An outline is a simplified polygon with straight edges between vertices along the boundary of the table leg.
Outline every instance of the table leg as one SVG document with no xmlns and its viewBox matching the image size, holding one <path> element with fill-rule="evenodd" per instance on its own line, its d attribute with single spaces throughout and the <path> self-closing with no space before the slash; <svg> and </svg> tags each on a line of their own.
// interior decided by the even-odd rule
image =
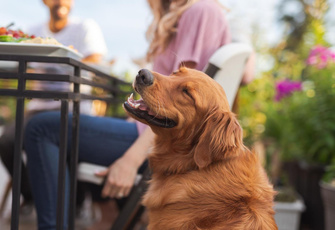
<svg viewBox="0 0 335 230">
<path fill-rule="evenodd" d="M 71 147 L 70 166 L 70 195 L 69 214 L 69 218 L 68 223 L 69 229 L 75 229 L 76 206 L 77 184 L 77 167 L 78 163 L 79 141 L 79 129 L 80 107 L 80 101 L 74 99 L 73 103 L 73 107 L 72 128 L 72 143 Z M 74 75 L 80 79 L 81 73 L 81 67 L 74 67 Z M 73 89 L 74 93 L 79 94 L 80 92 L 80 85 L 74 82 L 74 87 Z"/>
<path fill-rule="evenodd" d="M 59 162 L 58 181 L 57 204 L 57 221 L 56 230 L 60 230 L 64 229 L 64 222 L 65 192 L 65 188 L 66 166 L 67 145 L 68 129 L 68 101 L 66 100 L 62 100 L 61 103 L 61 124 L 60 135 L 59 158 Z"/>
<path fill-rule="evenodd" d="M 17 230 L 19 226 L 19 221 L 20 199 L 21 175 L 22 153 L 23 138 L 24 108 L 24 98 L 18 98 L 17 100 L 16 111 L 16 115 L 15 138 L 15 142 L 14 159 L 13 182 L 12 188 L 13 192 L 12 197 L 12 207 L 11 226 L 11 230 Z"/>
<path fill-rule="evenodd" d="M 77 168 L 78 162 L 79 140 L 79 128 L 80 108 L 80 104 L 78 101 L 74 101 L 73 104 L 72 130 L 72 144 L 71 148 L 70 167 L 70 193 L 69 220 L 69 225 L 68 229 L 75 229 L 76 206 L 77 182 Z"/>
</svg>

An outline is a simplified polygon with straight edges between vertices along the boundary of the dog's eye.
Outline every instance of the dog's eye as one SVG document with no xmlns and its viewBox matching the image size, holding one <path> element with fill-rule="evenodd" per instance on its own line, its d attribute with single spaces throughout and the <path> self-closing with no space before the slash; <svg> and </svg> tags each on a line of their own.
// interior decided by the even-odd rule
<svg viewBox="0 0 335 230">
<path fill-rule="evenodd" d="M 193 99 L 192 95 L 190 93 L 187 88 L 183 88 L 183 93 L 184 93 L 189 97 L 192 99 Z"/>
</svg>

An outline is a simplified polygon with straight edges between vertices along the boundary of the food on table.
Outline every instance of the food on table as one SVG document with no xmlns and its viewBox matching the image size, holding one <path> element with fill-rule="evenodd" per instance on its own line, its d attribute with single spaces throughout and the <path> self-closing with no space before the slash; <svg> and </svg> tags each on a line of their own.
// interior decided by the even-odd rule
<svg viewBox="0 0 335 230">
<path fill-rule="evenodd" d="M 39 44 L 54 45 L 64 45 L 60 43 L 56 40 L 56 39 L 48 37 L 49 38 L 36 37 L 36 38 L 24 40 L 19 42 L 22 43 Z M 68 45 L 70 46 L 66 46 L 69 48 L 77 52 L 78 52 L 72 45 Z"/>
<path fill-rule="evenodd" d="M 41 44 L 58 45 L 63 45 L 56 40 L 57 39 L 52 38 L 48 38 L 36 37 L 36 38 L 20 41 L 20 43 L 28 43 Z"/>
<path fill-rule="evenodd" d="M 29 35 L 25 33 L 20 30 L 12 30 L 5 27 L 0 27 L 0 42 L 20 42 L 24 40 L 35 38 L 35 36 L 33 35 Z"/>
<path fill-rule="evenodd" d="M 39 44 L 54 45 L 63 45 L 56 40 L 56 39 L 47 37 L 49 38 L 36 37 L 33 35 L 29 35 L 25 33 L 20 30 L 13 30 L 9 29 L 9 26 L 5 27 L 0 27 L 0 42 L 6 42 L 25 43 Z M 77 52 L 79 52 L 75 49 L 74 49 L 72 45 L 71 45 L 67 47 L 69 48 Z"/>
</svg>

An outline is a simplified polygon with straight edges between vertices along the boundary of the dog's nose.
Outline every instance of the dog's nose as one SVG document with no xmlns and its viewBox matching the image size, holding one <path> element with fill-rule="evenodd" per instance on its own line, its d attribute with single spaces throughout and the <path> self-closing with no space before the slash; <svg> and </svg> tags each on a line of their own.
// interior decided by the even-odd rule
<svg viewBox="0 0 335 230">
<path fill-rule="evenodd" d="M 136 77 L 136 83 L 142 85 L 148 86 L 153 84 L 153 76 L 151 72 L 149 70 L 145 69 L 141 69 L 138 73 Z"/>
</svg>

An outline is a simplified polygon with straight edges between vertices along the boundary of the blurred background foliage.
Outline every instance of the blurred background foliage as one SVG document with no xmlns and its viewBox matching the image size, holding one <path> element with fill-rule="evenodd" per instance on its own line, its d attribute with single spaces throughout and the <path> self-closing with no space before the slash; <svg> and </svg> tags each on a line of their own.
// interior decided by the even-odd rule
<svg viewBox="0 0 335 230">
<path fill-rule="evenodd" d="M 327 165 L 334 161 L 335 149 L 335 123 L 334 112 L 335 85 L 334 64 L 335 60 L 334 53 L 327 48 L 331 46 L 325 39 L 325 16 L 328 10 L 327 0 L 283 0 L 278 9 L 279 20 L 285 27 L 284 35 L 281 40 L 276 46 L 267 48 L 256 46 L 257 53 L 270 61 L 272 67 L 267 71 L 258 73 L 257 79 L 250 84 L 241 88 L 239 103 L 239 116 L 244 132 L 245 141 L 250 147 L 254 143 L 261 140 L 268 146 L 267 151 L 270 155 L 279 150 L 281 159 L 286 161 L 299 160 Z M 291 82 L 301 82 L 301 89 L 293 92 L 280 100 L 276 100 L 276 90 L 283 81 Z M 284 8 L 288 5 L 293 3 L 303 9 L 293 14 L 286 14 Z M 323 53 L 313 58 L 318 62 L 314 65 L 309 62 L 312 54 L 321 50 Z M 325 53 L 330 55 L 329 59 L 324 60 Z"/>
</svg>

